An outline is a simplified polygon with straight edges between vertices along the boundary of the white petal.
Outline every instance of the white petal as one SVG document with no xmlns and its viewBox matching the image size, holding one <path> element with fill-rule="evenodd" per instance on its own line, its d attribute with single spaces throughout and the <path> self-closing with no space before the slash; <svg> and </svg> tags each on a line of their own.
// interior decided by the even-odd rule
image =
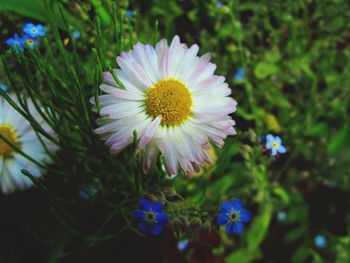
<svg viewBox="0 0 350 263">
<path fill-rule="evenodd" d="M 161 121 L 161 117 L 159 116 L 153 120 L 148 126 L 142 136 L 138 145 L 139 148 L 142 149 L 149 143 L 155 134 L 157 130 L 160 125 Z"/>
</svg>

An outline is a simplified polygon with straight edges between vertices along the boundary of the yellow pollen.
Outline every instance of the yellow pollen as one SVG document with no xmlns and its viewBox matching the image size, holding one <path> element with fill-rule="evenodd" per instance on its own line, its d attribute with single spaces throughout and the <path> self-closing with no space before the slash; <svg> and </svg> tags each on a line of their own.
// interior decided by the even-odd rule
<svg viewBox="0 0 350 263">
<path fill-rule="evenodd" d="M 11 126 L 7 125 L 0 125 L 0 134 L 4 137 L 10 142 L 17 147 L 20 147 L 20 143 L 16 135 L 16 133 L 14 129 Z M 3 156 L 5 157 L 3 158 L 11 158 L 13 155 L 14 149 L 6 142 L 0 138 L 0 157 Z"/>
<path fill-rule="evenodd" d="M 182 124 L 191 114 L 192 100 L 192 96 L 187 86 L 182 82 L 176 79 L 172 78 L 166 78 L 168 79 L 163 79 L 158 82 L 153 86 L 147 90 L 146 97 L 147 97 L 145 102 L 147 111 L 148 114 L 153 117 L 161 116 L 161 126 L 173 126 Z"/>
<path fill-rule="evenodd" d="M 278 148 L 278 146 L 279 146 L 277 142 L 272 142 L 272 147 L 274 148 Z"/>
<path fill-rule="evenodd" d="M 34 43 L 35 42 L 31 39 L 30 39 L 26 41 L 28 42 L 27 43 L 30 45 Z"/>
</svg>

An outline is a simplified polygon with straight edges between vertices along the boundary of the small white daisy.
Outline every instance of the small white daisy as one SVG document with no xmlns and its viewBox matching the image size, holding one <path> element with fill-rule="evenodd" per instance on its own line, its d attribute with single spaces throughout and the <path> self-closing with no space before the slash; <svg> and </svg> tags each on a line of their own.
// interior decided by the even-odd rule
<svg viewBox="0 0 350 263">
<path fill-rule="evenodd" d="M 186 174 L 198 171 L 200 165 L 211 160 L 206 150 L 210 142 L 220 147 L 224 144 L 224 139 L 229 135 L 234 135 L 235 131 L 233 127 L 235 123 L 229 115 L 235 111 L 237 103 L 230 96 L 231 92 L 224 77 L 215 75 L 216 65 L 210 62 L 210 55 L 196 56 L 199 48 L 196 44 L 188 48 L 185 44 L 181 43 L 179 37 L 175 35 L 170 46 L 164 38 L 154 47 L 137 43 L 131 51 L 122 53 L 117 62 L 121 69 L 113 69 L 116 75 L 125 87 L 120 87 L 109 72 L 104 73 L 105 84 L 100 85 L 100 89 L 108 94 L 98 96 L 101 108 L 99 113 L 101 117 L 96 121 L 100 127 L 95 130 L 106 142 L 112 153 L 118 153 L 133 141 L 133 131 L 136 131 L 140 139 L 138 147 L 143 157 L 143 166 L 145 173 L 149 171 L 159 152 L 163 155 L 168 175 L 176 175 L 179 165 Z M 91 98 L 95 111 L 96 109 L 95 101 Z"/>
<path fill-rule="evenodd" d="M 0 99 L 0 134 L 26 154 L 35 160 L 41 163 L 49 162 L 50 160 L 48 155 L 29 122 L 13 108 L 11 106 L 2 96 Z M 21 173 L 21 169 L 27 169 L 34 177 L 40 177 L 42 172 L 40 167 L 19 153 L 3 140 L 0 137 L 0 183 L 1 191 L 6 194 L 11 193 L 17 189 L 25 189 L 33 185 L 32 181 L 27 177 Z M 52 130 L 42 118 L 38 112 L 36 111 L 32 102 L 28 99 L 28 107 L 31 114 L 43 128 L 45 130 L 51 134 L 53 134 Z M 49 151 L 54 151 L 58 148 L 46 139 L 41 137 Z M 20 106 L 18 100 L 12 95 L 9 96 Z"/>
</svg>

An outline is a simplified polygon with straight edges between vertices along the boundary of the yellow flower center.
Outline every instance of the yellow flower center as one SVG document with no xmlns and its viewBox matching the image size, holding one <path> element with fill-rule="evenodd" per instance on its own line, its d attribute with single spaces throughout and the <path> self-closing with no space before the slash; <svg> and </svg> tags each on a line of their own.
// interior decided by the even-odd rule
<svg viewBox="0 0 350 263">
<path fill-rule="evenodd" d="M 30 45 L 31 45 L 35 42 L 31 39 L 30 39 L 26 41 L 28 42 L 27 43 Z"/>
<path fill-rule="evenodd" d="M 167 78 L 159 81 L 153 86 L 147 90 L 147 97 L 145 102 L 148 114 L 153 117 L 161 116 L 161 126 L 170 126 L 179 125 L 183 123 L 191 114 L 192 101 L 192 96 L 187 86 L 182 82 L 176 79 L 172 78 Z"/>
<path fill-rule="evenodd" d="M 272 147 L 274 148 L 278 148 L 279 144 L 276 142 L 272 142 Z"/>
<path fill-rule="evenodd" d="M 37 29 L 34 28 L 30 31 L 33 33 L 37 33 Z"/>
<path fill-rule="evenodd" d="M 20 147 L 20 143 L 18 139 L 15 131 L 11 126 L 7 125 L 0 125 L 0 134 L 4 137 L 10 142 L 17 147 Z M 0 138 L 0 156 L 4 156 L 6 158 L 11 158 L 13 155 L 14 150 L 12 146 L 11 146 L 6 142 Z"/>
</svg>

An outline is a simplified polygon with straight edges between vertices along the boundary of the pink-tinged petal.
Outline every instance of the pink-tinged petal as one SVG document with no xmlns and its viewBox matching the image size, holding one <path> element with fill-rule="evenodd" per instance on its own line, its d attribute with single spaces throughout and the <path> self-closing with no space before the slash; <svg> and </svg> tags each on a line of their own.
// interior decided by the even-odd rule
<svg viewBox="0 0 350 263">
<path fill-rule="evenodd" d="M 222 148 L 224 144 L 224 143 L 223 139 L 218 138 L 214 137 L 216 138 L 211 138 L 212 142 L 217 146 L 220 148 Z"/>
<path fill-rule="evenodd" d="M 157 118 L 152 121 L 146 129 L 139 142 L 138 147 L 139 149 L 143 149 L 152 139 L 161 123 L 161 116 L 158 116 Z"/>
<path fill-rule="evenodd" d="M 215 75 L 213 76 L 208 77 L 210 78 L 205 79 L 198 83 L 192 86 L 190 86 L 191 91 L 194 92 L 202 92 L 219 86 L 225 82 L 225 78 L 221 76 L 217 76 Z"/>
<path fill-rule="evenodd" d="M 108 71 L 103 73 L 105 82 L 106 82 L 111 85 L 116 86 L 116 83 L 112 75 L 112 74 Z"/>
<path fill-rule="evenodd" d="M 155 84 L 157 81 L 157 70 L 153 70 L 156 69 L 156 68 L 152 62 L 150 61 L 152 53 L 147 53 L 146 50 L 150 51 L 149 50 L 146 46 L 140 43 L 137 43 L 134 47 L 134 54 L 133 52 L 134 57 L 136 60 L 142 67 L 145 71 L 149 79 Z"/>
<path fill-rule="evenodd" d="M 164 158 L 165 162 L 165 167 L 167 171 L 167 173 L 171 176 L 176 174 L 177 172 L 177 160 L 175 150 L 173 145 L 171 145 L 171 143 L 167 141 L 162 141 L 159 146 Z"/>
<path fill-rule="evenodd" d="M 121 99 L 141 101 L 145 99 L 142 95 L 135 93 L 131 91 L 124 90 L 114 87 L 109 86 L 104 84 L 102 84 L 101 86 L 100 84 L 100 89 L 105 92 L 113 95 Z"/>
<path fill-rule="evenodd" d="M 166 39 L 162 39 L 158 44 L 157 42 L 156 48 L 156 52 L 159 58 L 161 58 L 163 55 L 164 51 L 168 49 L 168 44 Z"/>
<path fill-rule="evenodd" d="M 151 168 L 153 164 L 156 160 L 158 152 L 159 152 L 158 148 L 154 146 L 149 146 L 149 144 L 145 150 L 144 155 L 145 155 L 143 159 L 143 170 L 145 174 L 148 174 L 151 169 Z"/>
<path fill-rule="evenodd" d="M 170 49 L 172 49 L 178 45 L 182 44 L 180 43 L 180 39 L 178 35 L 175 35 L 172 40 L 171 44 L 170 45 Z"/>
<path fill-rule="evenodd" d="M 131 81 L 135 82 L 136 86 L 145 90 L 149 87 L 151 87 L 153 84 L 146 74 L 142 67 L 136 62 L 125 59 L 118 57 L 117 62 L 120 67 L 125 73 L 128 77 L 128 79 L 133 80 Z"/>
<path fill-rule="evenodd" d="M 169 66 L 170 54 L 169 49 L 166 49 L 164 52 L 162 57 L 161 58 L 160 67 L 161 65 L 161 73 L 163 78 L 167 78 L 169 75 Z"/>
<path fill-rule="evenodd" d="M 179 62 L 179 64 L 176 72 L 175 77 L 178 78 L 182 79 L 183 81 L 187 80 L 187 76 L 190 75 L 191 72 L 193 68 L 193 66 L 196 62 L 197 60 L 196 56 L 199 50 L 199 49 L 198 45 L 194 44 L 188 50 L 187 47 L 184 51 L 184 54 L 182 58 Z"/>
<path fill-rule="evenodd" d="M 130 137 L 126 137 L 116 142 L 111 146 L 110 150 L 112 154 L 117 154 L 129 144 L 130 144 L 132 140 Z"/>
</svg>

